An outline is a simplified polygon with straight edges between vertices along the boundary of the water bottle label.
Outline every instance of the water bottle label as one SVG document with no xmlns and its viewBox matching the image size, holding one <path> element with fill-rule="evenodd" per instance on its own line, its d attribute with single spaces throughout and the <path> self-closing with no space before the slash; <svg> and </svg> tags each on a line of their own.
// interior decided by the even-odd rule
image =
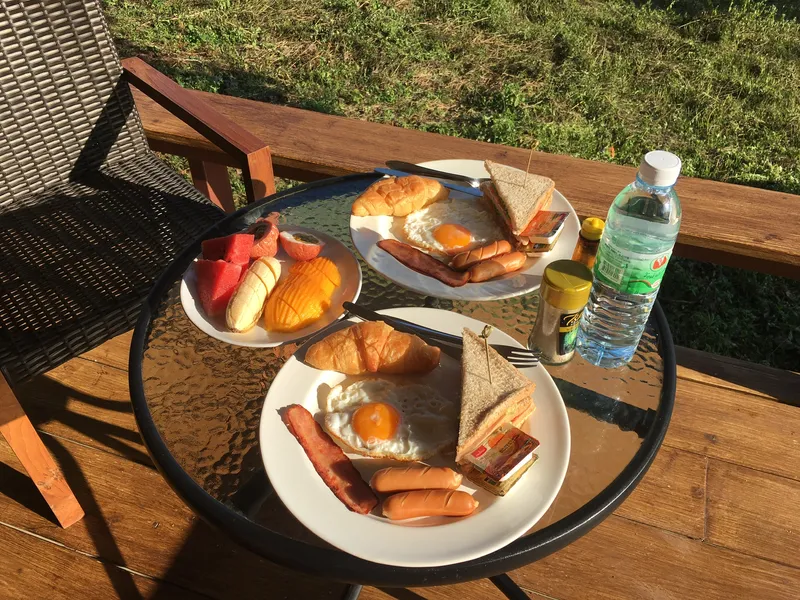
<svg viewBox="0 0 800 600">
<path fill-rule="evenodd" d="M 643 254 L 621 249 L 609 243 L 601 243 L 594 268 L 594 276 L 603 283 L 612 287 L 620 292 L 628 294 L 649 294 L 658 290 L 666 269 L 672 250 L 655 254 Z"/>
</svg>

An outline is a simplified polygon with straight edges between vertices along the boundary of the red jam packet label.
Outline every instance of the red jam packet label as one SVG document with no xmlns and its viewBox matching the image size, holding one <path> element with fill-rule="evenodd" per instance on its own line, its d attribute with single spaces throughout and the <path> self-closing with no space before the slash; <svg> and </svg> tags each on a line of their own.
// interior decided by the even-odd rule
<svg viewBox="0 0 800 600">
<path fill-rule="evenodd" d="M 500 481 L 509 476 L 526 461 L 530 460 L 530 456 L 539 445 L 539 441 L 509 424 L 502 427 L 489 436 L 470 453 L 468 460 L 483 473 L 496 481 Z"/>
<path fill-rule="evenodd" d="M 534 218 L 520 235 L 520 237 L 533 238 L 541 238 L 543 243 L 552 238 L 558 235 L 569 214 L 568 212 L 543 211 L 539 211 Z"/>
</svg>

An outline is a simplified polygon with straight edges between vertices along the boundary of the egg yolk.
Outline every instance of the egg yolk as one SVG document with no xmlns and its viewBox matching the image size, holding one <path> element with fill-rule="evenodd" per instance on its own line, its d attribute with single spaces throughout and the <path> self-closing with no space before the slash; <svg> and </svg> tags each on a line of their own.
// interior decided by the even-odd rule
<svg viewBox="0 0 800 600">
<path fill-rule="evenodd" d="M 445 223 L 436 227 L 433 231 L 433 237 L 438 242 L 447 250 L 457 250 L 466 246 L 471 242 L 471 232 L 463 226 L 449 223 Z"/>
<path fill-rule="evenodd" d="M 393 437 L 397 429 L 399 423 L 400 417 L 396 409 L 390 405 L 384 403 L 376 402 L 366 404 L 355 411 L 353 418 L 353 427 L 355 431 L 362 440 L 366 441 L 372 438 L 383 440 L 389 439 Z"/>
</svg>

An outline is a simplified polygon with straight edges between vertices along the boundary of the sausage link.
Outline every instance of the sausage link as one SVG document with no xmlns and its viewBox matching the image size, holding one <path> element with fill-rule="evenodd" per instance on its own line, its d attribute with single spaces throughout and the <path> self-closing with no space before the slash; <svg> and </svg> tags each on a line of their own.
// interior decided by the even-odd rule
<svg viewBox="0 0 800 600">
<path fill-rule="evenodd" d="M 466 270 L 478 262 L 500 255 L 511 252 L 512 248 L 510 243 L 506 240 L 498 240 L 481 247 L 457 254 L 451 261 L 450 266 L 454 269 L 461 271 Z"/>
<path fill-rule="evenodd" d="M 373 476 L 370 481 L 371 487 L 376 491 L 383 493 L 417 490 L 438 489 L 457 489 L 461 484 L 462 476 L 449 468 L 443 467 L 433 467 L 420 465 L 405 467 L 392 467 L 379 470 Z"/>
<path fill-rule="evenodd" d="M 525 253 L 521 252 L 512 252 L 491 258 L 491 259 L 473 265 L 469 270 L 470 282 L 482 282 L 497 277 L 501 275 L 521 269 L 525 264 L 527 257 Z"/>
<path fill-rule="evenodd" d="M 472 513 L 478 507 L 478 503 L 468 492 L 449 490 L 419 490 L 394 494 L 385 500 L 382 508 L 384 516 L 392 520 L 397 520 L 428 516 L 466 516 Z"/>
</svg>

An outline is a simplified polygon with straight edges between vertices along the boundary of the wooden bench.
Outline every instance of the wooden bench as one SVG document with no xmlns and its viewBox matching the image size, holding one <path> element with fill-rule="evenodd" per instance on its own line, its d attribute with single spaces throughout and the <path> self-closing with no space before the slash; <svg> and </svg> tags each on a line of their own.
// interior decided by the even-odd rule
<svg viewBox="0 0 800 600">
<path fill-rule="evenodd" d="M 237 123 L 246 123 L 250 131 L 270 145 L 275 175 L 303 181 L 372 170 L 389 159 L 417 162 L 448 158 L 490 159 L 525 168 L 529 154 L 527 150 L 350 119 L 221 95 L 192 91 L 197 98 Z M 800 279 L 800 196 L 694 178 L 684 177 L 677 184 L 684 211 L 683 221 L 675 252 L 680 256 Z M 613 197 L 634 178 L 635 168 L 538 152 L 534 155 L 532 170 L 551 177 L 581 216 L 605 215 Z M 220 173 L 219 165 L 238 166 L 237 161 L 144 95 L 134 90 L 135 100 L 150 144 L 153 150 L 188 157 L 193 173 Z"/>
</svg>

